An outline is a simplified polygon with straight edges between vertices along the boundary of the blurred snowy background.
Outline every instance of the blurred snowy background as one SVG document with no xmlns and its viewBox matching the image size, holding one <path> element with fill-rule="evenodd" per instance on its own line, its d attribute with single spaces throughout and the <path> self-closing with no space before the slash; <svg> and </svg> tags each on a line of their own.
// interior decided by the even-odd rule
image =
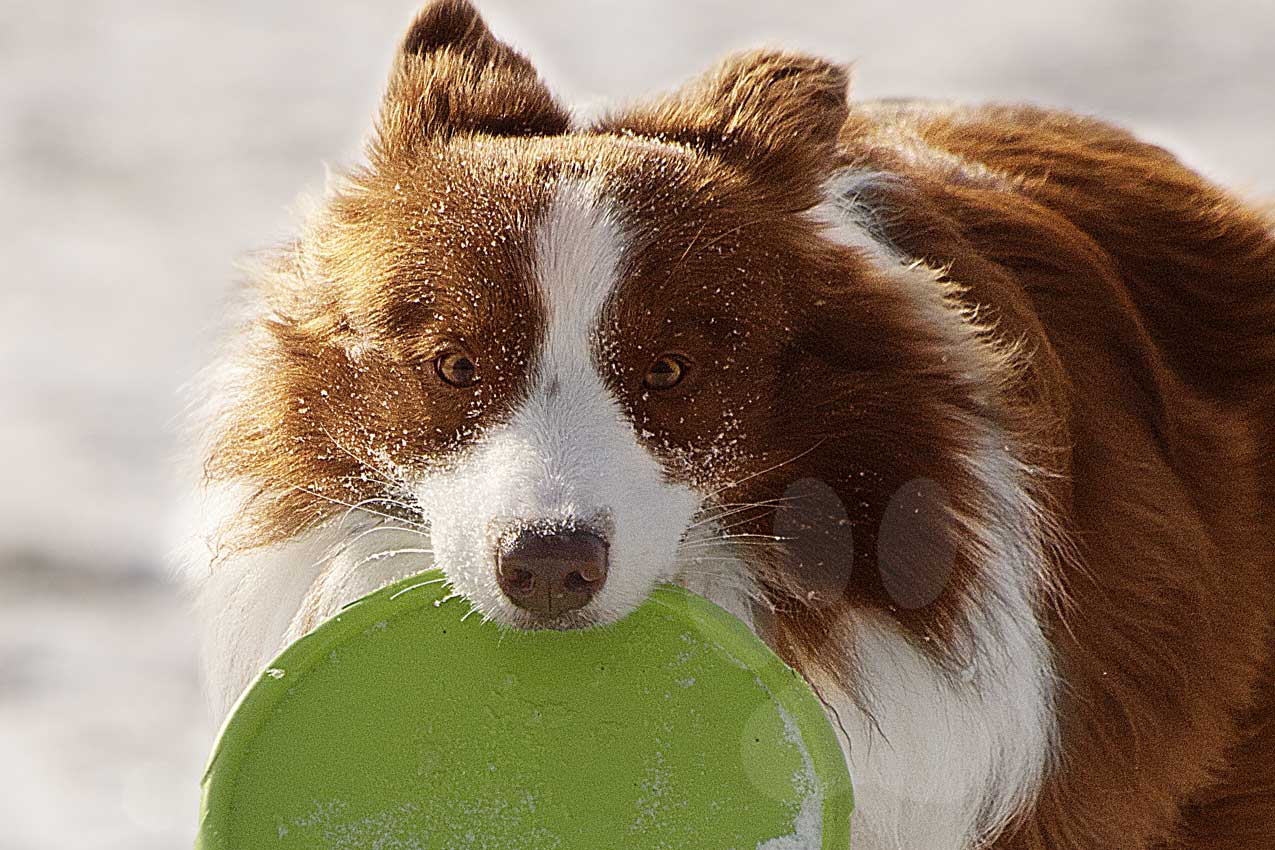
<svg viewBox="0 0 1275 850">
<path fill-rule="evenodd" d="M 178 387 L 194 372 L 234 275 L 234 258 L 286 236 L 296 195 L 323 182 L 322 164 L 356 159 L 395 45 L 415 6 L 408 0 L 354 3 L 239 0 L 202 4 L 131 0 L 4 0 L 0 11 L 0 661 L 0 850 L 174 850 L 191 846 L 201 763 L 213 733 L 197 686 L 187 614 L 166 575 Z M 1034 100 L 1107 116 L 1173 148 L 1202 170 L 1254 197 L 1275 197 L 1275 0 L 1018 0 L 831 0 L 777 3 L 760 0 L 479 0 L 494 29 L 530 53 L 562 96 L 577 103 L 631 97 L 694 73 L 726 49 L 763 43 L 785 44 L 856 62 L 855 95 Z"/>
</svg>

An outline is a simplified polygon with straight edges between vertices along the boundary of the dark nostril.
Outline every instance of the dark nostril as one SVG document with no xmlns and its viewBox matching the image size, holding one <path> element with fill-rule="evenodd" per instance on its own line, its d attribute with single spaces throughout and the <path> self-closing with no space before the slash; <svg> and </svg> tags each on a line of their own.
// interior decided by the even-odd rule
<svg viewBox="0 0 1275 850">
<path fill-rule="evenodd" d="M 600 536 L 590 531 L 551 529 L 527 529 L 518 534 L 498 551 L 497 579 L 502 591 L 518 607 L 541 615 L 556 616 L 584 606 L 605 584 L 608 566 L 608 545 Z"/>
<path fill-rule="evenodd" d="M 522 593 L 529 593 L 533 591 L 534 587 L 534 576 L 530 571 L 521 569 L 515 569 L 510 571 L 509 582 L 513 588 Z"/>
</svg>

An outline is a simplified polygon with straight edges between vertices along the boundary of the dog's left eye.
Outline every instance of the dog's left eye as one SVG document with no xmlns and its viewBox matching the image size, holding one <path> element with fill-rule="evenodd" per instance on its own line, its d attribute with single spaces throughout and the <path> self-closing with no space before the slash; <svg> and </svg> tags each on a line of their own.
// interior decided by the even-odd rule
<svg viewBox="0 0 1275 850">
<path fill-rule="evenodd" d="M 478 379 L 476 366 L 470 358 L 459 352 L 446 352 L 435 358 L 435 371 L 444 382 L 457 387 L 467 387 L 476 383 Z"/>
<path fill-rule="evenodd" d="M 681 382 L 688 368 L 684 360 L 674 355 L 666 355 L 657 359 L 649 368 L 644 378 L 644 386 L 653 390 L 664 390 L 672 388 Z"/>
</svg>

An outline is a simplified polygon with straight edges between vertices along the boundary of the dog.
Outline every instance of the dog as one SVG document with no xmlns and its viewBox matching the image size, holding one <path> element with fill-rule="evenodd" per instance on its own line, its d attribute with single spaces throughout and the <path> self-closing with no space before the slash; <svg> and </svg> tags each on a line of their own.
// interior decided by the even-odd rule
<svg viewBox="0 0 1275 850">
<path fill-rule="evenodd" d="M 559 104 L 527 59 L 495 37 L 466 0 L 438 0 L 421 11 L 402 42 L 363 164 L 336 178 L 295 241 L 262 260 L 202 394 L 200 544 L 187 563 L 203 625 L 207 680 L 222 712 L 275 652 L 360 595 L 435 564 L 481 616 L 514 629 L 587 627 L 624 618 L 660 583 L 683 584 L 736 614 L 818 690 L 838 724 L 856 789 L 856 849 L 1267 850 L 1275 845 L 1275 238 L 1270 218 L 1122 130 L 1086 117 L 1029 107 L 852 101 L 845 68 L 802 54 L 763 50 L 734 54 L 679 90 L 583 121 Z"/>
</svg>

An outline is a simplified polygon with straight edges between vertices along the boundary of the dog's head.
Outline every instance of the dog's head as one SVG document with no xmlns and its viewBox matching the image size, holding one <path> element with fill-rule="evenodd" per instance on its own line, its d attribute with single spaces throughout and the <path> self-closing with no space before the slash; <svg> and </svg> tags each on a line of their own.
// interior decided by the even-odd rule
<svg viewBox="0 0 1275 850">
<path fill-rule="evenodd" d="M 400 48 L 365 165 L 337 179 L 296 242 L 274 255 L 255 277 L 248 320 L 211 380 L 212 438 L 204 465 L 214 493 L 234 496 L 213 537 L 226 555 L 200 595 L 212 629 L 210 668 L 228 704 L 272 649 L 370 589 L 435 564 L 483 616 L 520 628 L 571 628 L 612 621 L 635 609 L 661 581 L 759 603 L 758 631 L 813 682 L 830 682 L 856 755 L 856 792 L 884 836 L 931 821 L 954 835 L 993 836 L 1037 788 L 1054 731 L 1049 653 L 1036 612 L 1049 519 L 1038 507 L 1027 387 L 1010 345 L 981 325 L 957 285 L 891 246 L 962 238 L 931 198 L 949 190 L 953 156 L 940 156 L 931 177 L 909 166 L 921 144 L 891 124 L 870 140 L 872 120 L 847 105 L 843 69 L 805 56 L 765 51 L 734 55 L 682 90 L 589 122 L 572 121 L 524 58 L 494 38 L 468 2 L 443 0 L 423 11 Z M 955 791 L 912 805 L 915 793 L 956 762 L 968 773 Z M 911 844 L 955 847 L 925 834 Z"/>
<path fill-rule="evenodd" d="M 991 348 L 932 274 L 888 262 L 848 236 L 857 190 L 836 150 L 847 112 L 845 71 L 826 62 L 778 51 L 737 54 L 685 89 L 577 127 L 521 55 L 494 38 L 469 4 L 448 0 L 422 12 L 401 46 L 365 166 L 339 181 L 301 238 L 262 279 L 269 310 L 257 323 L 242 395 L 213 454 L 212 473 L 255 483 L 249 511 L 258 541 L 287 538 L 355 511 L 427 529 L 435 560 L 479 611 L 521 627 L 571 627 L 612 620 L 635 608 L 659 582 L 713 575 L 757 595 L 789 618 L 790 631 L 856 600 L 908 613 L 970 596 L 985 543 L 968 525 L 997 486 L 1012 490 L 1014 473 L 1002 453 Z"/>
</svg>

